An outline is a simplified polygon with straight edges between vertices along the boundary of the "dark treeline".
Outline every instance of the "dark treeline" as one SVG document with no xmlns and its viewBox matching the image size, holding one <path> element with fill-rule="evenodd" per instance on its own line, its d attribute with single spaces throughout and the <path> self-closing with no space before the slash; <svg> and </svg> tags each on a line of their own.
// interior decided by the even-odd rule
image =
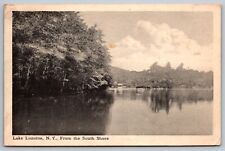
<svg viewBox="0 0 225 151">
<path fill-rule="evenodd" d="M 176 68 L 175 69 L 171 67 L 170 62 L 169 64 L 168 62 L 166 66 L 161 66 L 156 63 L 158 62 L 156 62 L 152 64 L 148 70 L 140 71 L 141 72 L 134 71 L 130 71 L 122 69 L 115 67 L 111 67 L 113 78 L 115 83 L 121 83 L 127 86 L 133 87 L 136 86 L 140 86 L 161 87 L 175 87 L 194 88 L 194 87 L 201 88 L 211 88 L 213 85 L 213 72 L 211 71 L 206 72 L 202 71 L 199 71 L 191 69 L 187 69 L 183 68 L 183 63 L 182 63 Z"/>
<path fill-rule="evenodd" d="M 71 93 L 83 92 L 87 90 L 100 89 L 104 89 L 110 85 L 111 85 L 111 78 L 109 70 L 109 66 L 110 56 L 104 44 L 101 31 L 97 30 L 96 26 L 90 27 L 87 26 L 77 12 L 13 12 L 13 90 L 14 95 L 26 94 L 31 95 L 39 94 L 52 95 L 62 93 Z"/>
</svg>

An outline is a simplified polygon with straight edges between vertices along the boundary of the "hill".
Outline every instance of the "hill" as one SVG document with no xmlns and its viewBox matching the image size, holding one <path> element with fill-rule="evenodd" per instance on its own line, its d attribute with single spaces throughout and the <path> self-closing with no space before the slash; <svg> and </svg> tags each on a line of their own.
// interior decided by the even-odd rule
<svg viewBox="0 0 225 151">
<path fill-rule="evenodd" d="M 183 64 L 179 65 L 176 69 L 171 68 L 169 62 L 165 67 L 157 65 L 157 63 L 154 63 L 148 70 L 140 71 L 141 72 L 127 70 L 116 67 L 111 66 L 111 72 L 114 82 L 114 84 L 119 83 L 121 83 L 127 86 L 131 87 L 140 86 L 161 87 L 165 86 L 165 84 L 169 85 L 173 87 L 180 87 L 191 88 L 195 87 L 200 88 L 211 88 L 213 85 L 213 72 L 211 71 L 206 72 L 202 71 L 199 71 L 191 69 L 185 69 L 183 68 Z"/>
</svg>

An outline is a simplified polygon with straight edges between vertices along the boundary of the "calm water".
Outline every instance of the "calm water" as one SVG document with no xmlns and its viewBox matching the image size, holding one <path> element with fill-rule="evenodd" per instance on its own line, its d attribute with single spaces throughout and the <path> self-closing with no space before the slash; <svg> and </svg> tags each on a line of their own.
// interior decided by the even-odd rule
<svg viewBox="0 0 225 151">
<path fill-rule="evenodd" d="M 82 135 L 89 134 L 113 135 L 134 134 L 163 134 L 188 134 L 192 135 L 199 134 L 212 134 L 212 90 L 206 89 L 183 89 L 161 90 L 150 90 L 126 88 L 118 88 L 116 89 L 111 89 L 106 92 L 96 93 L 89 95 L 77 95 L 53 97 L 48 97 L 16 98 L 13 102 L 13 134 L 78 134 Z"/>
</svg>

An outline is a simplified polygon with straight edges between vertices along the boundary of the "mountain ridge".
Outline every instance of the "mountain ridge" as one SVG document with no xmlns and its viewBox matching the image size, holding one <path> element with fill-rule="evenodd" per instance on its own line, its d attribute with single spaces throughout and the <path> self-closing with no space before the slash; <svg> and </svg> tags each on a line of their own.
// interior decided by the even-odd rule
<svg viewBox="0 0 225 151">
<path fill-rule="evenodd" d="M 212 87 L 213 85 L 213 72 L 211 71 L 207 71 L 209 72 L 195 70 L 191 69 L 187 69 L 183 68 L 183 64 L 182 64 L 175 69 L 171 68 L 169 64 L 166 67 L 160 66 L 155 63 L 148 70 L 138 71 L 132 71 L 113 66 L 110 66 L 112 76 L 114 83 L 121 83 L 127 86 L 132 87 L 140 85 L 147 86 L 152 85 L 152 82 L 169 81 L 170 81 L 174 88 L 175 87 L 184 87 L 188 88 L 197 87 Z"/>
</svg>

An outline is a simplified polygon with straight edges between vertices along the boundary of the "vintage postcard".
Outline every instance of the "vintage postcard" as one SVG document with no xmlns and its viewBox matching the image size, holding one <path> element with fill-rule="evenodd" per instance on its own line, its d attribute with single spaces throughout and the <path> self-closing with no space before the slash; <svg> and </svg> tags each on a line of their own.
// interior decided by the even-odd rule
<svg viewBox="0 0 225 151">
<path fill-rule="evenodd" d="M 127 146 L 192 145 L 220 145 L 221 137 L 221 15 L 220 5 L 166 4 L 107 4 L 39 5 L 19 5 L 7 4 L 4 11 L 4 145 L 9 146 Z"/>
</svg>

